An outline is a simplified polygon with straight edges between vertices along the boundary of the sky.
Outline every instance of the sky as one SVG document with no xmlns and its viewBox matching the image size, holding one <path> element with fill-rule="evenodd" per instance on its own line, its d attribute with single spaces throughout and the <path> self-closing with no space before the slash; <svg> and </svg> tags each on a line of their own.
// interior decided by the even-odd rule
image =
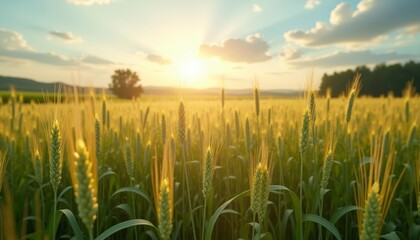
<svg viewBox="0 0 420 240">
<path fill-rule="evenodd" d="M 30 78 L 45 82 L 59 82 L 97 87 L 107 87 L 115 70 L 128 68 L 138 73 L 142 86 L 182 86 L 196 88 L 219 87 L 223 85 L 228 88 L 252 88 L 256 81 L 262 89 L 304 89 L 311 78 L 317 87 L 323 75 L 363 65 L 402 63 L 412 60 L 420 62 L 420 0 L 362 0 L 358 1 L 306 0 L 165 0 L 0 0 L 0 75 Z"/>
</svg>

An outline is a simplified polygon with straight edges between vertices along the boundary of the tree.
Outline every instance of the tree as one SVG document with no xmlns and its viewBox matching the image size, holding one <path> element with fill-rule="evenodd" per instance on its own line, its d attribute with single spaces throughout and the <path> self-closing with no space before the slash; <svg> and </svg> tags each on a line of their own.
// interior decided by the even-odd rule
<svg viewBox="0 0 420 240">
<path fill-rule="evenodd" d="M 412 82 L 414 88 L 416 93 L 420 93 L 420 64 L 413 61 L 402 64 L 398 63 L 389 65 L 383 64 L 379 64 L 371 69 L 365 66 L 356 67 L 355 70 L 349 70 L 341 72 L 334 72 L 332 75 L 324 74 L 320 86 L 320 94 L 324 96 L 328 88 L 331 88 L 331 97 L 336 97 L 346 92 L 357 72 L 361 74 L 361 87 L 360 95 L 366 95 L 375 97 L 384 96 L 391 92 L 397 97 L 401 97 L 404 90 L 408 82 Z"/>
<path fill-rule="evenodd" d="M 140 83 L 138 86 L 138 82 L 142 79 L 140 79 L 136 72 L 133 72 L 129 69 L 123 70 L 125 69 L 117 69 L 111 77 L 112 81 L 112 83 L 108 85 L 110 89 L 117 97 L 121 98 L 130 99 L 134 97 L 138 97 L 142 92 L 143 94 L 143 88 Z"/>
</svg>

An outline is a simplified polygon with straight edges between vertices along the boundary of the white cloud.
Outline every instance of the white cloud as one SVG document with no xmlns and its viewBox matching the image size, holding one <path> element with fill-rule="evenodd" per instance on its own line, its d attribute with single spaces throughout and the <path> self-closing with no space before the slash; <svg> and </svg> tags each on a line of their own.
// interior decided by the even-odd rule
<svg viewBox="0 0 420 240">
<path fill-rule="evenodd" d="M 76 5 L 87 5 L 100 4 L 98 5 L 108 4 L 114 0 L 68 0 L 68 2 Z"/>
<path fill-rule="evenodd" d="M 354 12 L 349 4 L 343 3 L 338 4 L 335 9 L 330 13 L 330 23 L 317 22 L 315 27 L 309 30 L 292 30 L 285 33 L 284 36 L 287 41 L 296 43 L 306 47 L 312 47 L 323 46 L 333 44 L 366 43 L 384 36 L 388 33 L 401 29 L 420 25 L 420 16 L 419 12 L 420 6 L 420 1 L 414 0 L 361 0 Z"/>
<path fill-rule="evenodd" d="M 304 7 L 307 9 L 313 9 L 315 6 L 320 4 L 322 2 L 319 0 L 307 0 L 307 1 Z"/>
<path fill-rule="evenodd" d="M 254 4 L 252 10 L 253 8 L 253 12 L 261 12 L 262 10 L 262 9 L 258 4 Z"/>
<path fill-rule="evenodd" d="M 222 60 L 232 62 L 239 62 L 250 63 L 263 62 L 272 58 L 268 53 L 269 47 L 268 43 L 265 41 L 261 35 L 257 33 L 253 35 L 248 36 L 245 40 L 241 39 L 233 38 L 225 40 L 221 45 L 212 45 L 204 44 L 200 46 L 199 50 L 199 54 L 204 57 L 216 57 Z"/>
<path fill-rule="evenodd" d="M 162 65 L 167 65 L 172 63 L 173 62 L 169 59 L 159 55 L 155 54 L 148 54 L 147 53 L 146 58 L 148 61 L 156 63 Z"/>
<path fill-rule="evenodd" d="M 48 35 L 50 38 L 54 38 L 62 40 L 66 42 L 73 43 L 78 43 L 82 42 L 82 38 L 80 37 L 74 36 L 72 32 L 66 32 L 50 31 L 48 34 Z"/>
<path fill-rule="evenodd" d="M 103 65 L 107 62 L 108 63 L 113 63 L 110 61 L 91 56 L 88 56 L 81 59 L 76 59 L 72 58 L 52 52 L 41 52 L 37 51 L 29 46 L 24 38 L 20 33 L 13 31 L 4 29 L 0 29 L 0 56 L 6 59 L 28 60 L 31 61 L 46 64 L 58 66 L 80 66 L 80 64 L 87 63 L 93 65 Z"/>
<path fill-rule="evenodd" d="M 297 48 L 290 45 L 287 45 L 283 47 L 283 51 L 280 55 L 286 60 L 294 60 L 299 58 L 303 55 L 302 54 L 301 50 L 297 49 Z"/>
<path fill-rule="evenodd" d="M 16 32 L 0 28 L 0 49 L 13 51 L 16 50 L 31 50 L 31 49 L 27 44 L 25 40 L 21 34 Z"/>
<path fill-rule="evenodd" d="M 103 58 L 97 57 L 98 56 L 87 55 L 81 59 L 81 62 L 96 65 L 110 65 L 115 63 L 113 62 Z"/>
<path fill-rule="evenodd" d="M 334 10 L 333 9 L 330 15 L 330 23 L 333 25 L 338 25 L 343 23 L 347 20 L 351 20 L 353 11 L 351 5 L 347 3 L 340 3 L 340 4 L 336 6 Z"/>
<path fill-rule="evenodd" d="M 337 52 L 316 58 L 312 59 L 306 59 L 294 61 L 289 61 L 288 63 L 293 66 L 299 68 L 304 68 L 309 66 L 323 68 L 329 68 L 343 66 L 368 65 L 366 64 L 377 64 L 391 61 L 406 60 L 412 59 L 420 56 L 418 56 L 407 54 L 400 54 L 395 52 L 381 53 L 374 53 L 368 50 L 361 51 L 357 51 Z"/>
</svg>

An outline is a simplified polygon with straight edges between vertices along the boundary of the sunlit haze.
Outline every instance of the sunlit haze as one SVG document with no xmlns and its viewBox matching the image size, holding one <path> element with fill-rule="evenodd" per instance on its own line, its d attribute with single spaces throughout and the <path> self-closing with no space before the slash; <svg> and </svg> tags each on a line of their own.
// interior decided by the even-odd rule
<svg viewBox="0 0 420 240">
<path fill-rule="evenodd" d="M 24 1 L 4 0 L 0 2 L 0 75 L 30 78 L 38 81 L 74 83 L 87 86 L 107 87 L 114 69 L 128 68 L 138 73 L 143 86 L 178 86 L 181 81 L 188 87 L 203 88 L 220 86 L 222 77 L 227 88 L 251 88 L 256 78 L 262 89 L 302 89 L 313 70 L 316 87 L 324 73 L 331 73 L 362 65 L 372 66 L 382 63 L 406 62 L 410 60 L 420 60 L 420 0 L 363 0 L 335 1 L 315 0 L 299 1 L 257 0 L 253 1 L 233 0 L 198 1 L 194 0 L 163 1 L 111 0 L 28 0 Z"/>
</svg>

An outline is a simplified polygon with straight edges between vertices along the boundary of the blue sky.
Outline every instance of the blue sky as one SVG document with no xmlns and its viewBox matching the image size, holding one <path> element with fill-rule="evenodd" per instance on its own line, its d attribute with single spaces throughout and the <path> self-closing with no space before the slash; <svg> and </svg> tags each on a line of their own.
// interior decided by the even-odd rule
<svg viewBox="0 0 420 240">
<path fill-rule="evenodd" d="M 128 0 L 1 0 L 0 5 L 0 75 L 26 77 L 46 82 L 59 81 L 90 86 L 107 86 L 115 68 L 130 68 L 140 75 L 143 85 L 168 86 L 178 86 L 180 82 L 189 87 L 219 87 L 223 78 L 227 88 L 251 88 L 256 78 L 262 88 L 300 89 L 304 87 L 313 70 L 315 84 L 319 84 L 322 74 L 353 68 L 358 65 L 372 66 L 379 63 L 405 62 L 409 60 L 420 61 L 420 0 L 372 0 L 350 1 L 314 0 L 271 0 L 228 0 L 201 1 L 195 0 L 150 1 Z"/>
</svg>

